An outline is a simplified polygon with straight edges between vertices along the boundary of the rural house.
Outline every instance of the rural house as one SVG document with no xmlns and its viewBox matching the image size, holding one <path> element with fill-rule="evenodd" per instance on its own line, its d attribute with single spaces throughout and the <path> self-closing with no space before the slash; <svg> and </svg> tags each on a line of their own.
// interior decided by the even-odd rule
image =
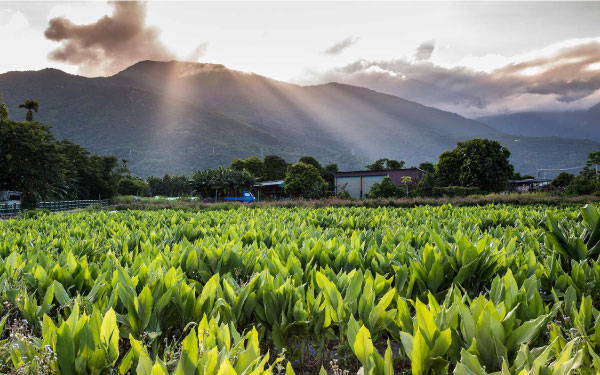
<svg viewBox="0 0 600 375">
<path fill-rule="evenodd" d="M 422 178 L 425 172 L 418 168 L 407 168 L 403 169 L 378 171 L 359 171 L 339 172 L 334 174 L 335 182 L 335 194 L 347 193 L 353 198 L 363 198 L 369 193 L 374 184 L 379 183 L 385 177 L 389 177 L 393 183 L 399 186 L 403 184 L 402 177 L 411 177 L 413 184 Z"/>
</svg>

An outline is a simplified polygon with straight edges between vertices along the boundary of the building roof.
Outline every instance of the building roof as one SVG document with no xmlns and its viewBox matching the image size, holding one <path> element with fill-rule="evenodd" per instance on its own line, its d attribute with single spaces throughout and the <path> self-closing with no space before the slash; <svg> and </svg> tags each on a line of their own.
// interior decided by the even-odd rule
<svg viewBox="0 0 600 375">
<path fill-rule="evenodd" d="M 509 180 L 509 183 L 516 184 L 520 184 L 537 183 L 550 182 L 553 180 L 549 179 L 525 179 L 523 180 Z"/>
<path fill-rule="evenodd" d="M 367 170 L 351 171 L 347 171 L 334 173 L 334 177 L 353 176 L 378 176 L 391 174 L 402 172 L 414 172 L 418 171 L 422 173 L 426 173 L 424 171 L 418 168 L 406 168 L 402 169 L 388 170 L 373 171 Z"/>
<path fill-rule="evenodd" d="M 259 182 L 253 185 L 254 187 L 271 186 L 279 186 L 283 187 L 284 185 L 284 180 L 276 180 L 272 181 L 265 181 Z"/>
</svg>

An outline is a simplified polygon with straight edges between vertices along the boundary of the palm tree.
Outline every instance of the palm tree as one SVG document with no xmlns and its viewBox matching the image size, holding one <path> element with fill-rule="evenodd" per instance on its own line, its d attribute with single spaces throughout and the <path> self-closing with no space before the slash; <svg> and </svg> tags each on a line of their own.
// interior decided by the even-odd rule
<svg viewBox="0 0 600 375">
<path fill-rule="evenodd" d="M 18 108 L 24 108 L 27 110 L 26 115 L 26 119 L 29 123 L 33 121 L 33 113 L 32 111 L 38 112 L 39 104 L 40 103 L 36 100 L 32 100 L 28 99 L 22 104 L 20 104 Z"/>
</svg>

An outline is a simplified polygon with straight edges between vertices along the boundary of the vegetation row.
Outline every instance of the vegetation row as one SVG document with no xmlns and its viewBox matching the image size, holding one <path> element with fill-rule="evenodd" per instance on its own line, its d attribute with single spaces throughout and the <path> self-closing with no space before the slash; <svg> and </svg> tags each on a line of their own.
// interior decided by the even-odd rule
<svg viewBox="0 0 600 375">
<path fill-rule="evenodd" d="M 600 209 L 589 205 L 582 208 L 515 207 L 509 206 L 456 207 L 448 206 L 409 208 L 264 208 L 198 212 L 164 211 L 82 212 L 0 222 L 1 373 L 118 374 L 245 374 L 302 373 L 425 374 L 591 374 L 600 371 L 600 316 Z"/>
</svg>

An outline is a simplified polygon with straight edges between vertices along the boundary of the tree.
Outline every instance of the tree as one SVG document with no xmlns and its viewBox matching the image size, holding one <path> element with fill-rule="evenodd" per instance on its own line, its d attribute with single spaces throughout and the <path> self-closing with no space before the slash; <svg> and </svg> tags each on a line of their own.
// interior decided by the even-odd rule
<svg viewBox="0 0 600 375">
<path fill-rule="evenodd" d="M 287 171 L 288 164 L 282 157 L 275 155 L 266 155 L 263 162 L 265 170 L 264 179 L 270 181 L 276 180 L 280 180 L 284 179 Z"/>
<path fill-rule="evenodd" d="M 595 151 L 597 152 L 590 152 L 588 155 L 588 160 L 586 163 L 586 167 L 593 168 L 595 173 L 596 178 L 600 177 L 598 173 L 598 167 L 600 164 L 600 151 Z"/>
<path fill-rule="evenodd" d="M 28 125 L 22 122 L 4 121 L 0 123 L 0 190 L 17 190 L 23 192 L 23 201 L 24 207 L 33 208 L 38 201 L 56 196 L 65 196 L 69 189 L 64 172 L 64 160 L 48 127 L 39 123 L 32 123 Z"/>
<path fill-rule="evenodd" d="M 435 173 L 426 173 L 418 182 L 416 188 L 416 194 L 420 196 L 434 196 L 433 190 L 437 183 Z"/>
<path fill-rule="evenodd" d="M 314 166 L 320 173 L 322 170 L 322 166 L 314 157 L 310 156 L 304 156 L 299 159 L 299 163 L 302 163 Z"/>
<path fill-rule="evenodd" d="M 403 161 L 394 160 L 392 159 L 383 158 L 377 160 L 372 164 L 364 166 L 369 170 L 373 171 L 390 170 L 402 169 L 406 163 Z"/>
<path fill-rule="evenodd" d="M 99 197 L 103 197 L 107 198 L 113 196 L 116 192 L 118 181 L 121 176 L 117 169 L 118 164 L 117 159 L 113 156 L 102 156 L 92 155 L 83 147 L 67 140 L 64 140 L 57 143 L 60 152 L 63 156 L 64 162 L 64 174 L 68 188 L 68 192 L 67 197 L 71 199 L 96 199 Z"/>
<path fill-rule="evenodd" d="M 122 158 L 121 160 L 121 164 L 118 169 L 118 173 L 124 175 L 129 175 L 131 174 L 129 168 L 128 169 L 127 164 L 129 161 L 128 159 Z"/>
<path fill-rule="evenodd" d="M 555 187 L 565 187 L 569 185 L 573 180 L 575 177 L 574 175 L 563 171 L 563 172 L 560 173 L 552 180 L 551 185 Z"/>
<path fill-rule="evenodd" d="M 246 166 L 245 164 L 245 160 L 240 158 L 234 158 L 231 163 L 229 168 L 240 171 L 244 170 Z"/>
<path fill-rule="evenodd" d="M 235 194 L 244 189 L 249 189 L 256 181 L 254 177 L 246 170 L 241 171 L 228 168 L 221 167 L 207 170 L 197 171 L 193 172 L 192 181 L 193 187 L 198 194 L 205 197 L 213 197 L 218 198 L 219 193 L 230 193 Z"/>
<path fill-rule="evenodd" d="M 33 111 L 38 112 L 39 107 L 39 103 L 37 100 L 33 100 L 27 99 L 24 103 L 20 104 L 18 108 L 23 108 L 27 110 L 26 115 L 26 121 L 31 122 L 33 121 Z"/>
<path fill-rule="evenodd" d="M 595 193 L 600 191 L 600 184 L 596 182 L 595 178 L 591 178 L 591 176 L 587 176 L 583 174 L 580 174 L 573 179 L 565 189 L 565 193 L 571 195 L 579 195 L 590 194 Z"/>
<path fill-rule="evenodd" d="M 461 185 L 459 182 L 460 178 L 460 170 L 462 166 L 461 154 L 457 151 L 446 151 L 440 154 L 438 162 L 435 167 L 436 185 L 441 186 Z"/>
<path fill-rule="evenodd" d="M 321 176 L 319 170 L 313 165 L 300 162 L 289 167 L 288 168 L 285 180 L 285 192 L 293 196 L 301 197 L 305 199 L 317 199 L 323 197 L 326 191 L 327 185 Z"/>
<path fill-rule="evenodd" d="M 138 177 L 134 176 L 126 176 L 121 178 L 118 184 L 118 193 L 122 195 L 130 195 L 143 196 L 149 194 L 149 188 L 147 183 L 142 179 Z"/>
<path fill-rule="evenodd" d="M 477 187 L 483 191 L 496 192 L 503 190 L 507 186 L 509 177 L 513 175 L 513 167 L 509 161 L 510 152 L 497 141 L 485 139 L 473 139 L 468 141 L 458 142 L 455 149 L 442 153 L 436 166 L 436 175 L 442 186 L 454 186 Z"/>
<path fill-rule="evenodd" d="M 90 157 L 89 164 L 89 169 L 91 174 L 89 199 L 104 198 L 109 198 L 113 196 L 117 193 L 117 185 L 119 180 L 122 176 L 118 171 L 118 159 L 114 156 L 100 156 L 95 154 Z"/>
<path fill-rule="evenodd" d="M 5 103 L 0 103 L 0 121 L 8 120 L 9 118 L 9 114 L 8 109 Z M 0 94 L 0 100 L 2 100 L 2 94 Z"/>
<path fill-rule="evenodd" d="M 371 189 L 368 195 L 369 198 L 392 198 L 399 197 L 401 193 L 399 187 L 394 184 L 390 178 L 386 176 L 379 182 L 374 184 Z"/>
<path fill-rule="evenodd" d="M 258 180 L 264 179 L 265 173 L 265 165 L 262 160 L 255 156 L 252 156 L 245 159 L 241 159 L 237 158 L 232 161 L 230 168 L 234 170 L 241 171 L 245 170 L 247 171 Z"/>
<path fill-rule="evenodd" d="M 245 169 L 254 177 L 258 180 L 264 179 L 265 171 L 265 166 L 263 161 L 255 156 L 250 156 L 245 161 Z"/>
<path fill-rule="evenodd" d="M 579 195 L 584 194 L 590 194 L 600 192 L 600 176 L 598 173 L 597 168 L 600 163 L 600 151 L 595 152 L 588 153 L 588 160 L 585 167 L 580 171 L 579 175 L 572 180 L 564 191 L 568 194 L 575 194 Z"/>
<path fill-rule="evenodd" d="M 162 178 L 153 176 L 149 176 L 146 180 L 152 195 L 172 196 L 191 195 L 193 190 L 193 185 L 191 180 L 186 175 L 169 175 L 167 172 Z"/>
<path fill-rule="evenodd" d="M 334 174 L 340 171 L 336 163 L 330 163 L 324 166 L 321 172 L 321 175 L 327 184 L 329 189 L 333 188 L 335 184 L 335 179 Z"/>
<path fill-rule="evenodd" d="M 408 176 L 404 176 L 401 178 L 402 180 L 403 185 L 405 185 L 406 192 L 406 196 L 408 199 L 409 191 L 409 187 L 412 183 L 412 177 Z"/>
<path fill-rule="evenodd" d="M 148 176 L 146 179 L 146 183 L 148 184 L 150 192 L 150 195 L 154 196 L 159 195 L 163 195 L 163 182 L 162 178 L 154 176 Z"/>
<path fill-rule="evenodd" d="M 71 199 L 86 199 L 109 198 L 115 194 L 120 176 L 117 171 L 118 161 L 116 157 L 92 155 L 84 148 L 66 140 L 56 141 L 51 132 L 49 126 L 34 122 L 17 122 L 6 120 L 0 122 L 0 190 L 15 190 L 23 192 L 23 206 L 32 209 L 40 200 Z"/>
<path fill-rule="evenodd" d="M 425 172 L 425 173 L 429 173 L 431 174 L 435 173 L 435 165 L 432 163 L 427 161 L 420 164 L 419 164 L 418 168 Z"/>
</svg>

